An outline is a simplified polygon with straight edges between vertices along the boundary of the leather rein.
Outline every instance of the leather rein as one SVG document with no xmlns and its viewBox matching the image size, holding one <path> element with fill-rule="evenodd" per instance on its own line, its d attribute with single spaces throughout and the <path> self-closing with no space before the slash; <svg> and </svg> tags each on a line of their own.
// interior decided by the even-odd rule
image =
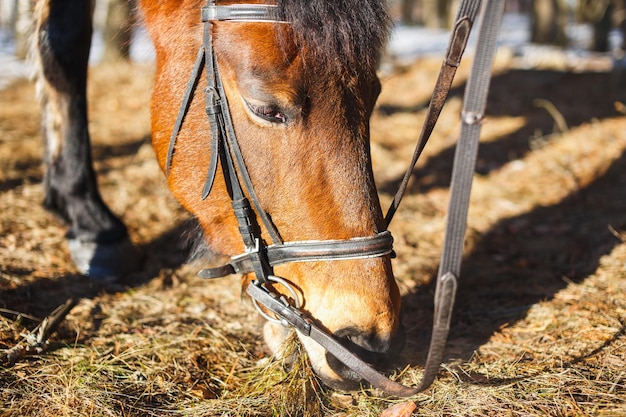
<svg viewBox="0 0 626 417">
<path fill-rule="evenodd" d="M 243 254 L 232 257 L 229 263 L 218 267 L 202 269 L 198 274 L 201 278 L 216 278 L 235 273 L 255 273 L 255 278 L 246 289 L 257 309 L 265 318 L 296 329 L 300 333 L 313 339 L 330 353 L 372 385 L 390 395 L 401 397 L 412 396 L 428 388 L 437 376 L 447 339 L 458 280 L 461 253 L 454 253 L 459 267 L 445 270 L 441 267 L 437 283 L 433 329 L 428 357 L 420 384 L 416 387 L 407 387 L 384 376 L 341 344 L 338 340 L 308 318 L 300 309 L 297 293 L 285 279 L 273 275 L 273 266 L 290 262 L 329 261 L 378 257 L 393 254 L 393 239 L 389 231 L 382 231 L 374 235 L 342 240 L 331 240 L 284 242 L 269 216 L 262 208 L 255 191 L 237 140 L 212 44 L 212 21 L 232 21 L 288 23 L 282 19 L 277 6 L 265 4 L 248 4 L 216 5 L 214 0 L 208 0 L 201 14 L 204 25 L 203 44 L 198 52 L 194 66 L 184 94 L 170 139 L 166 161 L 166 176 L 170 173 L 177 138 L 203 69 L 206 77 L 205 106 L 210 125 L 210 162 L 201 197 L 205 200 L 210 194 L 219 164 L 222 169 L 245 249 Z M 433 128 L 450 89 L 453 78 L 468 40 L 470 31 L 480 6 L 480 0 L 462 0 L 455 25 L 412 162 L 386 216 L 387 224 L 391 221 L 403 195 L 415 164 Z M 504 0 L 490 0 L 486 3 L 499 3 L 486 8 L 485 14 L 495 9 L 495 17 L 483 17 L 483 22 L 491 20 L 490 27 L 499 27 Z M 283 296 L 267 286 L 270 282 L 282 285 L 292 294 L 294 306 Z M 463 123 L 478 127 L 483 113 L 473 112 L 474 118 L 464 116 Z M 462 230 L 450 239 L 456 247 L 462 244 L 466 224 L 460 219 Z M 268 245 L 262 238 L 257 215 L 273 242 Z M 471 161 L 466 164 L 472 172 L 462 175 L 471 177 L 474 165 Z M 446 265 L 446 251 L 445 242 L 441 265 Z M 258 304 L 273 313 L 275 317 L 268 315 Z M 488 66 L 490 70 L 492 57 L 487 56 Z M 495 50 L 495 40 L 488 46 Z M 466 193 L 469 200 L 469 185 Z M 460 229 L 456 223 L 452 228 Z M 455 175 L 453 171 L 453 189 Z"/>
</svg>

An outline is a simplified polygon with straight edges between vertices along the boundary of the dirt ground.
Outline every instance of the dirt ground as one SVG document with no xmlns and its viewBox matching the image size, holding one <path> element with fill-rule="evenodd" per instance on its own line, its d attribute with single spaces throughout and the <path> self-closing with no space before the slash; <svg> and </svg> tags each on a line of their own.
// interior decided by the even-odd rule
<svg viewBox="0 0 626 417">
<path fill-rule="evenodd" d="M 155 161 L 149 138 L 149 101 L 153 70 L 146 64 L 124 64 L 92 67 L 90 75 L 90 120 L 96 166 L 104 199 L 129 227 L 131 238 L 147 255 L 144 269 L 118 283 L 93 283 L 80 276 L 71 264 L 64 239 L 65 226 L 43 209 L 41 149 L 38 108 L 32 83 L 20 79 L 0 93 L 0 347 L 6 353 L 55 308 L 71 297 L 79 301 L 51 338 L 48 350 L 0 367 L 0 416 L 248 416 L 375 416 L 401 400 L 385 398 L 375 391 L 336 393 L 321 386 L 303 360 L 290 367 L 270 359 L 260 336 L 261 319 L 241 295 L 237 276 L 207 283 L 194 276 L 199 266 L 185 264 L 189 216 L 174 202 Z M 463 274 L 444 366 L 433 388 L 411 399 L 418 406 L 413 415 L 513 416 L 544 415 L 563 416 L 626 415 L 626 76 L 626 72 L 584 70 L 553 65 L 524 68 L 505 50 L 497 58 L 473 188 Z M 407 342 L 396 378 L 411 385 L 419 379 L 427 348 L 432 315 L 433 278 L 436 273 L 443 237 L 451 164 L 460 126 L 458 118 L 468 67 L 459 71 L 455 88 L 411 184 L 409 192 L 390 228 L 395 238 L 394 268 L 403 296 Z M 408 162 L 439 65 L 439 59 L 423 59 L 384 75 L 382 94 L 372 122 L 372 152 L 381 199 L 386 208 Z"/>
</svg>

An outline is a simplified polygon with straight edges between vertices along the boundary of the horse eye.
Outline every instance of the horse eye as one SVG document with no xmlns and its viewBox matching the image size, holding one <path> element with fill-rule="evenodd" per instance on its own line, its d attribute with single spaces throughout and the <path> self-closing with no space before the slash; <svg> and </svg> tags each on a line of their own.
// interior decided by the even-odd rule
<svg viewBox="0 0 626 417">
<path fill-rule="evenodd" d="M 274 123 L 286 123 L 288 120 L 287 116 L 283 113 L 279 107 L 275 105 L 260 105 L 252 104 L 246 101 L 246 104 L 249 110 L 255 115 L 267 121 Z"/>
</svg>

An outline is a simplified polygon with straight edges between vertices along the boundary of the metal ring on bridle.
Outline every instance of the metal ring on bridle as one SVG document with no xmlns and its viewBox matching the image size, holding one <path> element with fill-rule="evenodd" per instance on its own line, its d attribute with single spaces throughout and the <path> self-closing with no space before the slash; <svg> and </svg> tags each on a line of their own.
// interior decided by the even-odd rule
<svg viewBox="0 0 626 417">
<path fill-rule="evenodd" d="M 290 283 L 286 280 L 282 278 L 272 275 L 267 276 L 268 281 L 275 282 L 280 284 L 288 290 L 292 296 L 294 301 L 295 308 L 299 309 L 301 305 L 298 295 L 296 291 Z M 284 319 L 278 319 L 267 314 L 261 307 L 256 299 L 252 298 L 252 302 L 259 314 L 267 320 L 274 323 L 283 325 L 285 327 L 290 327 L 290 324 Z M 282 295 L 278 298 L 285 306 L 289 306 L 287 299 Z"/>
</svg>

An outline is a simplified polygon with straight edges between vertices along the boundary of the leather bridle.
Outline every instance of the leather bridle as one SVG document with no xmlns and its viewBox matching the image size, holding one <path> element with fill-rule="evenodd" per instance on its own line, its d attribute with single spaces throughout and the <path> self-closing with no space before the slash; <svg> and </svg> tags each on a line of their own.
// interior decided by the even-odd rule
<svg viewBox="0 0 626 417">
<path fill-rule="evenodd" d="M 345 347 L 301 311 L 297 294 L 288 281 L 273 275 L 273 266 L 290 262 L 329 261 L 378 257 L 393 254 L 393 239 L 389 231 L 382 231 L 374 235 L 342 240 L 327 240 L 284 242 L 278 230 L 262 207 L 256 194 L 237 140 L 213 47 L 212 21 L 235 21 L 288 23 L 280 16 L 277 6 L 265 4 L 248 4 L 216 5 L 214 0 L 208 0 L 201 14 L 204 25 L 203 44 L 198 53 L 171 136 L 166 159 L 166 175 L 169 175 L 175 152 L 176 141 L 203 69 L 206 77 L 205 106 L 210 126 L 210 162 L 202 194 L 204 200 L 210 195 L 218 167 L 221 166 L 245 249 L 243 254 L 235 256 L 225 265 L 201 270 L 198 275 L 203 278 L 216 278 L 235 273 L 254 273 L 255 278 L 246 289 L 262 316 L 294 328 L 300 333 L 313 339 L 339 360 L 374 386 L 391 395 L 410 396 L 429 388 L 438 372 L 447 338 L 457 285 L 457 274 L 451 272 L 441 273 L 437 283 L 434 324 L 429 355 L 422 380 L 418 387 L 407 387 L 385 377 Z M 455 72 L 466 44 L 472 24 L 479 8 L 480 1 L 464 0 L 461 5 L 456 24 L 423 131 L 415 155 L 421 152 L 446 98 Z M 294 305 L 266 285 L 270 282 L 284 286 L 292 295 Z M 401 187 L 386 218 L 389 223 L 404 191 Z M 261 229 L 257 217 L 261 221 L 273 243 L 267 244 L 261 236 Z M 266 313 L 259 304 L 274 314 L 276 319 Z"/>
<path fill-rule="evenodd" d="M 200 75 L 203 62 L 207 85 L 205 89 L 205 107 L 210 126 L 210 159 L 208 171 L 202 193 L 203 200 L 210 194 L 220 161 L 246 251 L 232 258 L 228 264 L 214 268 L 203 269 L 198 274 L 203 278 L 216 278 L 235 273 L 255 273 L 259 285 L 265 284 L 273 266 L 290 262 L 327 261 L 376 257 L 391 254 L 393 239 L 389 231 L 383 231 L 375 235 L 342 240 L 335 240 L 284 242 L 269 216 L 262 208 L 254 188 L 238 143 L 212 45 L 212 21 L 283 22 L 279 19 L 277 6 L 271 5 L 215 5 L 214 1 L 209 0 L 207 6 L 202 9 L 202 19 L 205 23 L 203 45 L 198 54 L 191 79 L 172 134 L 166 160 L 166 172 L 168 176 L 174 154 L 176 140 L 193 91 Z M 257 215 L 273 242 L 268 245 L 261 237 Z M 253 212 L 250 201 L 254 207 Z"/>
</svg>

